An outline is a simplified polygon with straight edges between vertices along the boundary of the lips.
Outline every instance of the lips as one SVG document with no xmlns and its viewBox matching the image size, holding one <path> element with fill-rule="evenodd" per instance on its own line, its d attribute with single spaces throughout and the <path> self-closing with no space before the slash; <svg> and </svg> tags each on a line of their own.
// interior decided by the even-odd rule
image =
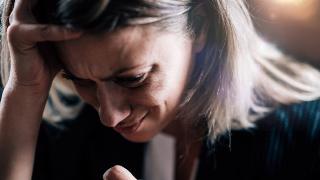
<svg viewBox="0 0 320 180">
<path fill-rule="evenodd" d="M 130 123 L 125 123 L 117 125 L 117 126 L 113 129 L 119 133 L 127 134 L 131 134 L 137 131 L 137 130 L 140 126 L 144 119 L 147 115 L 149 113 L 146 113 L 140 120 L 136 121 L 133 121 L 135 122 L 128 124 Z"/>
</svg>

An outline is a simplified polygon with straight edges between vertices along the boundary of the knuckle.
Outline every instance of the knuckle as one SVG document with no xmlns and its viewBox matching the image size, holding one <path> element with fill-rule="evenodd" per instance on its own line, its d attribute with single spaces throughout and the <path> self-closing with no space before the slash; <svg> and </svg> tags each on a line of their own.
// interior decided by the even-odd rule
<svg viewBox="0 0 320 180">
<path fill-rule="evenodd" d="M 113 179 L 120 178 L 123 172 L 123 167 L 118 165 L 114 165 L 116 166 L 111 167 L 104 176 L 104 179 L 111 179 L 111 180 Z"/>
<path fill-rule="evenodd" d="M 47 25 L 43 25 L 40 29 L 40 35 L 42 39 L 45 39 L 49 37 L 50 35 L 50 27 Z"/>
<path fill-rule="evenodd" d="M 121 174 L 121 170 L 122 170 L 121 166 L 115 165 L 117 166 L 112 167 L 109 172 L 108 177 L 113 178 L 117 177 Z"/>
<path fill-rule="evenodd" d="M 7 38 L 10 43 L 14 42 L 17 38 L 18 37 L 21 30 L 21 25 L 16 23 L 14 24 L 10 24 L 7 29 Z"/>
<path fill-rule="evenodd" d="M 120 173 L 123 172 L 124 167 L 123 169 L 123 167 L 119 165 L 116 165 L 112 167 L 111 170 L 116 173 Z"/>
</svg>

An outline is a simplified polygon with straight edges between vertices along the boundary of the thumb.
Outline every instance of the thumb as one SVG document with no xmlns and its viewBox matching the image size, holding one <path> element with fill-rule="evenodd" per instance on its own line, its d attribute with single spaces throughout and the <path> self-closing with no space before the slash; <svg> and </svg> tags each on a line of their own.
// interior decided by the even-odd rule
<svg viewBox="0 0 320 180">
<path fill-rule="evenodd" d="M 119 165 L 117 165 L 110 168 L 104 173 L 103 178 L 105 180 L 137 180 L 128 170 L 121 166 Z"/>
</svg>

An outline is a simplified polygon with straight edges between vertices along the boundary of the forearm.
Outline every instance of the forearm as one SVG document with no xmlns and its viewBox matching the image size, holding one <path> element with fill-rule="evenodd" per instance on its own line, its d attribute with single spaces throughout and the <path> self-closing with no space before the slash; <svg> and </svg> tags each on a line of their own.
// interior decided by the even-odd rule
<svg viewBox="0 0 320 180">
<path fill-rule="evenodd" d="M 31 91 L 21 88 L 13 88 L 8 85 L 4 90 L 0 106 L 0 179 L 11 180 L 30 180 L 32 175 L 32 171 L 35 152 L 38 133 L 42 115 L 46 100 L 46 95 L 41 95 L 35 91 Z"/>
</svg>

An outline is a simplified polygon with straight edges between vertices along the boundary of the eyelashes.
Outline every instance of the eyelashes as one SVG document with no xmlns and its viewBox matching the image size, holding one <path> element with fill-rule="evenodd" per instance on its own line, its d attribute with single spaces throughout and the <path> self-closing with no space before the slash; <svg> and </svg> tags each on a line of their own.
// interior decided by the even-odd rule
<svg viewBox="0 0 320 180">
<path fill-rule="evenodd" d="M 62 72 L 61 76 L 65 79 L 69 80 L 73 80 L 72 81 L 76 79 L 75 77 L 70 74 L 66 73 L 67 72 Z"/>
<path fill-rule="evenodd" d="M 71 80 L 75 85 L 83 87 L 91 87 L 95 85 L 95 82 L 90 80 L 85 79 L 81 79 L 74 76 L 73 75 L 66 72 L 62 72 L 62 76 L 64 79 Z"/>
<path fill-rule="evenodd" d="M 114 80 L 113 81 L 118 84 L 124 87 L 131 88 L 135 88 L 139 87 L 144 84 L 144 82 L 147 78 L 148 73 L 142 73 L 140 74 L 139 74 L 135 76 L 122 77 L 118 77 L 114 78 Z"/>
<path fill-rule="evenodd" d="M 113 77 L 115 78 L 109 79 L 111 80 L 115 83 L 123 87 L 128 88 L 137 88 L 143 85 L 144 85 L 149 73 L 143 73 L 133 76 Z M 62 77 L 65 79 L 73 81 L 75 84 L 76 85 L 84 87 L 89 86 L 91 86 L 95 84 L 95 82 L 91 80 L 83 79 L 78 78 L 69 73 L 65 72 L 62 72 Z"/>
</svg>

